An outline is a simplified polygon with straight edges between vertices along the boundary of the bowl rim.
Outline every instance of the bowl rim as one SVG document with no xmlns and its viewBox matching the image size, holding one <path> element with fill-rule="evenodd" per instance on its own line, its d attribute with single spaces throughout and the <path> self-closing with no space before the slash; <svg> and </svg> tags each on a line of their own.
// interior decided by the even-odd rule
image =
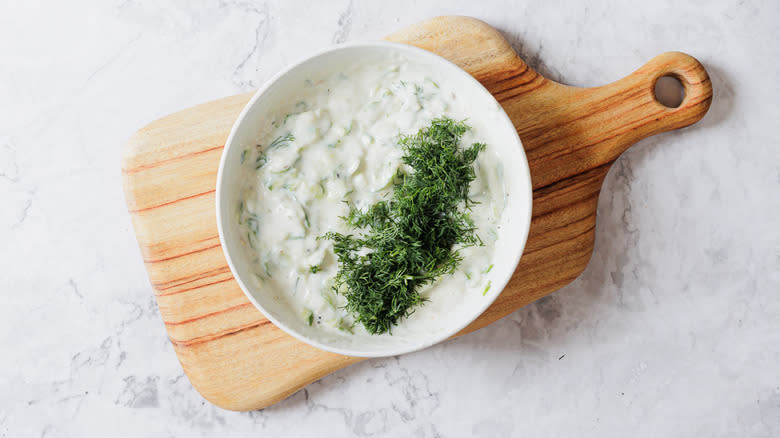
<svg viewBox="0 0 780 438">
<path fill-rule="evenodd" d="M 514 125 L 504 109 L 493 95 L 475 78 L 459 66 L 437 54 L 421 48 L 407 44 L 385 41 L 362 41 L 328 46 L 303 57 L 276 73 L 261 86 L 247 103 L 232 126 L 230 133 L 225 142 L 219 164 L 216 185 L 216 218 L 220 245 L 232 275 L 247 298 L 269 321 L 289 335 L 300 341 L 325 351 L 352 357 L 386 357 L 409 353 L 427 348 L 455 336 L 477 319 L 492 305 L 504 289 L 513 275 L 525 249 L 530 229 L 533 201 L 533 190 L 529 164 L 520 138 Z M 514 258 L 503 263 L 513 266 L 504 277 L 491 294 L 478 309 L 476 306 L 472 315 L 442 334 L 426 338 L 424 342 L 413 342 L 379 351 L 363 351 L 356 349 L 342 348 L 326 344 L 300 333 L 275 317 L 256 300 L 240 276 L 231 256 L 231 249 L 226 240 L 222 218 L 222 196 L 227 158 L 240 126 L 245 122 L 250 111 L 272 86 L 285 75 L 312 59 L 334 52 L 356 48 L 365 48 L 394 49 L 427 58 L 433 62 L 454 67 L 457 73 L 466 77 L 480 93 L 487 94 L 500 110 L 500 117 L 512 127 L 513 136 L 523 158 L 520 163 L 512 163 L 512 173 L 521 173 L 520 177 L 528 188 L 526 195 L 525 217 L 518 218 L 517 226 L 523 226 L 524 230 L 520 231 Z"/>
</svg>

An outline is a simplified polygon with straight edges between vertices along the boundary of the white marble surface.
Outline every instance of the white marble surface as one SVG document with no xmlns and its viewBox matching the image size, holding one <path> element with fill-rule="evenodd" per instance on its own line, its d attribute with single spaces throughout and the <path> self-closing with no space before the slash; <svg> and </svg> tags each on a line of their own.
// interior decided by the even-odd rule
<svg viewBox="0 0 780 438">
<path fill-rule="evenodd" d="M 780 4 L 776 1 L 656 1 L 630 5 L 602 0 L 554 2 L 484 1 L 377 1 L 299 2 L 145 0 L 48 2 L 0 0 L 0 289 L 0 437 L 76 437 L 327 436 L 493 437 L 498 436 L 780 436 L 780 144 L 776 135 L 780 121 Z M 329 376 L 274 407 L 251 413 L 226 412 L 205 402 L 189 385 L 167 340 L 135 242 L 120 187 L 119 158 L 123 142 L 145 122 L 190 105 L 255 88 L 285 64 L 334 42 L 374 39 L 425 17 L 455 13 L 480 17 L 504 32 L 525 60 L 548 76 L 573 85 L 597 85 L 622 77 L 661 51 L 681 49 L 701 59 L 711 74 L 716 93 L 710 113 L 697 126 L 645 140 L 626 153 L 607 176 L 600 202 L 596 251 L 586 272 L 573 284 L 484 330 L 412 355 L 367 361 Z"/>
</svg>

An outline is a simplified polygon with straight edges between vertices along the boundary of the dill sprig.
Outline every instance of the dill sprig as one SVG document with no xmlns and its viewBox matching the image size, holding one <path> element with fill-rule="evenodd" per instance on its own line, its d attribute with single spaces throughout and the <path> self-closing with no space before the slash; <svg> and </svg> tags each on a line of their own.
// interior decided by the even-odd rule
<svg viewBox="0 0 780 438">
<path fill-rule="evenodd" d="M 334 290 L 347 298 L 346 308 L 371 334 L 380 334 L 388 331 L 401 319 L 412 313 L 425 299 L 418 293 L 419 288 L 434 281 L 440 276 L 453 273 L 462 259 L 459 248 L 483 244 L 475 232 L 476 228 L 468 212 L 473 203 L 468 196 L 469 185 L 476 177 L 473 163 L 486 145 L 477 142 L 467 148 L 460 148 L 460 139 L 469 128 L 465 123 L 446 118 L 432 120 L 432 124 L 413 135 L 399 137 L 399 143 L 404 152 L 402 161 L 414 170 L 407 175 L 399 171 L 391 199 L 378 202 L 363 212 L 351 206 L 348 216 L 343 218 L 349 226 L 359 229 L 359 234 L 327 233 L 320 238 L 332 239 L 340 267 L 335 279 Z"/>
</svg>

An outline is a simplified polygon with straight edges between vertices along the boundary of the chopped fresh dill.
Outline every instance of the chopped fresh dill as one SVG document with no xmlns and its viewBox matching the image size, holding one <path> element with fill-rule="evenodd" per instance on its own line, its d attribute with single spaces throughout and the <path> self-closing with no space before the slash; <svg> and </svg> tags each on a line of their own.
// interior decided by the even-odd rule
<svg viewBox="0 0 780 438">
<path fill-rule="evenodd" d="M 257 170 L 264 166 L 267 162 L 267 158 L 265 153 L 261 150 L 262 146 L 263 145 L 257 145 L 258 152 L 258 156 L 256 160 L 255 161 L 255 169 Z"/>
<path fill-rule="evenodd" d="M 256 214 L 252 213 L 249 213 L 249 218 L 247 219 L 247 223 L 252 234 L 256 237 L 259 232 L 259 220 Z"/>
<path fill-rule="evenodd" d="M 311 273 L 313 273 L 315 274 L 321 271 L 323 269 L 318 265 L 311 265 L 309 269 Z"/>
<path fill-rule="evenodd" d="M 312 326 L 314 319 L 314 315 L 312 311 L 310 310 L 309 310 L 307 318 L 307 322 L 308 326 Z"/>
<path fill-rule="evenodd" d="M 425 81 L 430 82 L 434 87 L 438 89 L 439 87 L 438 83 L 433 80 L 430 78 L 425 78 Z"/>
<path fill-rule="evenodd" d="M 244 149 L 241 154 L 240 161 L 241 164 L 244 164 L 246 156 L 247 156 L 248 152 L 248 150 L 246 149 Z"/>
<path fill-rule="evenodd" d="M 288 172 L 293 169 L 293 165 L 289 165 L 284 167 L 280 170 L 276 171 L 272 171 L 269 173 L 280 175 L 278 174 L 283 174 Z"/>
<path fill-rule="evenodd" d="M 492 284 L 491 280 L 490 282 L 489 280 L 486 286 L 483 291 L 482 295 L 485 296 L 490 289 Z"/>
<path fill-rule="evenodd" d="M 453 273 L 462 259 L 458 249 L 482 244 L 467 208 L 473 203 L 468 196 L 469 185 L 476 177 L 473 163 L 486 145 L 478 142 L 464 149 L 460 145 L 460 138 L 470 128 L 464 123 L 440 117 L 414 135 L 399 137 L 398 142 L 404 153 L 402 159 L 414 172 L 399 175 L 390 199 L 378 202 L 363 211 L 351 206 L 348 215 L 343 218 L 348 225 L 356 229 L 356 234 L 327 233 L 319 237 L 334 241 L 334 251 L 340 264 L 333 288 L 336 293 L 343 294 L 347 298 L 346 310 L 372 334 L 384 334 L 426 300 L 418 292 L 419 288 L 434 281 L 440 276 Z"/>
<path fill-rule="evenodd" d="M 270 271 L 270 269 L 268 261 L 264 261 L 263 264 L 264 271 L 266 275 L 268 278 L 272 278 L 273 277 Z"/>
<path fill-rule="evenodd" d="M 420 85 L 416 84 L 415 85 L 415 94 L 418 104 L 421 107 L 425 106 L 423 101 L 430 99 L 430 95 L 426 96 L 424 90 Z"/>
<path fill-rule="evenodd" d="M 494 265 L 495 264 L 491 264 L 486 270 L 485 273 L 488 273 L 493 269 Z"/>
<path fill-rule="evenodd" d="M 280 136 L 275 139 L 269 144 L 267 148 L 265 148 L 266 151 L 280 147 L 288 145 L 296 139 L 292 133 L 289 133 L 284 136 Z"/>
</svg>

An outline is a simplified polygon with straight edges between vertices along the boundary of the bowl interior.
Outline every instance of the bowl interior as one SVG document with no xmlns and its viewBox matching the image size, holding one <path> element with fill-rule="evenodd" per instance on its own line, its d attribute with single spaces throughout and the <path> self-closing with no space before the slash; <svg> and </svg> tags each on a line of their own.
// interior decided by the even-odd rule
<svg viewBox="0 0 780 438">
<path fill-rule="evenodd" d="M 532 198 L 530 174 L 522 145 L 513 125 L 492 95 L 465 71 L 435 54 L 413 47 L 394 43 L 376 42 L 343 46 L 324 51 L 297 64 L 273 78 L 254 96 L 237 120 L 227 141 L 220 165 L 217 184 L 217 220 L 222 247 L 234 276 L 251 301 L 276 325 L 298 339 L 323 349 L 350 356 L 381 356 L 401 354 L 423 348 L 452 336 L 478 317 L 497 297 L 513 273 L 524 247 L 530 225 Z M 270 114 L 284 102 L 294 98 L 305 78 L 334 72 L 352 62 L 376 62 L 398 56 L 424 67 L 446 92 L 456 93 L 459 104 L 452 114 L 456 117 L 468 118 L 468 122 L 500 158 L 504 168 L 495 170 L 503 173 L 506 196 L 506 202 L 498 230 L 493 267 L 487 278 L 493 285 L 486 294 L 470 294 L 446 314 L 418 311 L 402 323 L 406 325 L 402 335 L 356 336 L 345 333 L 331 333 L 305 324 L 278 292 L 256 288 L 248 279 L 254 274 L 241 245 L 235 213 L 243 173 L 240 167 L 241 150 L 256 144 L 263 127 L 270 122 Z"/>
</svg>

